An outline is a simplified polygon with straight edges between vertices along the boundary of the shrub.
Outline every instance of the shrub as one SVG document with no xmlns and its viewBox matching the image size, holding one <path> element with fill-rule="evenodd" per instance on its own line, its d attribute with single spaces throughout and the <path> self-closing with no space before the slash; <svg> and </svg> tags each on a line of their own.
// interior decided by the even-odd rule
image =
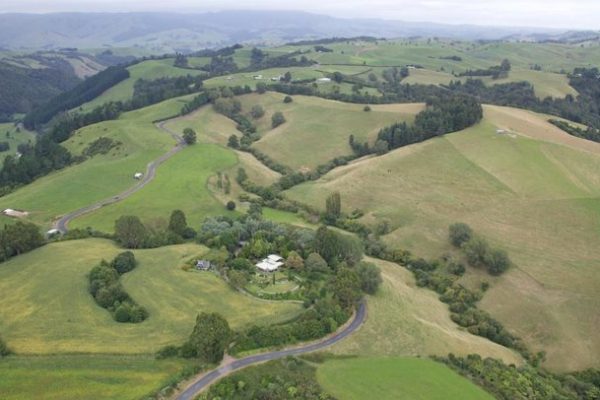
<svg viewBox="0 0 600 400">
<path fill-rule="evenodd" d="M 1 337 L 0 338 L 0 358 L 4 357 L 11 354 L 12 353 L 11 351 Z"/>
<path fill-rule="evenodd" d="M 185 128 L 183 132 L 183 136 L 184 142 L 188 145 L 196 144 L 197 138 L 196 132 L 193 129 L 189 128 Z"/>
<path fill-rule="evenodd" d="M 371 110 L 371 107 L 369 105 L 365 105 L 363 109 L 363 111 L 368 112 L 372 111 Z"/>
<path fill-rule="evenodd" d="M 372 295 L 376 293 L 382 281 L 381 273 L 378 267 L 374 264 L 366 262 L 360 262 L 357 268 L 357 272 L 360 280 L 361 288 L 364 292 Z"/>
<path fill-rule="evenodd" d="M 115 257 L 111 263 L 111 265 L 119 274 L 123 274 L 132 270 L 136 267 L 137 263 L 134 255 L 131 251 L 127 251 L 119 254 Z"/>
<path fill-rule="evenodd" d="M 455 223 L 449 226 L 449 238 L 452 244 L 456 247 L 460 247 L 471 239 L 473 235 L 472 229 L 467 224 L 463 223 Z"/>
<path fill-rule="evenodd" d="M 236 206 L 236 203 L 233 201 L 228 201 L 226 205 L 226 208 L 231 211 L 235 210 Z"/>
<path fill-rule="evenodd" d="M 286 122 L 284 115 L 280 112 L 275 112 L 272 117 L 272 128 L 275 128 L 281 125 Z"/>
<path fill-rule="evenodd" d="M 500 275 L 508 269 L 510 265 L 510 260 L 507 253 L 503 250 L 497 249 L 491 249 L 485 256 L 484 261 L 489 273 L 493 275 Z"/>
<path fill-rule="evenodd" d="M 285 103 L 289 103 L 293 102 L 293 100 L 291 96 L 285 96 L 283 102 Z"/>
<path fill-rule="evenodd" d="M 264 116 L 265 112 L 262 106 L 257 104 L 253 106 L 250 112 L 250 115 L 255 119 L 259 119 Z"/>
</svg>

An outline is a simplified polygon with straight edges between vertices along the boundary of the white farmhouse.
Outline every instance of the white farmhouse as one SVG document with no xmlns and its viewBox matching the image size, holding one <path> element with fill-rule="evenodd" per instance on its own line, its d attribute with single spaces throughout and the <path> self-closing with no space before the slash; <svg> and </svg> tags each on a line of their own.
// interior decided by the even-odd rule
<svg viewBox="0 0 600 400">
<path fill-rule="evenodd" d="M 263 272 L 272 272 L 277 271 L 280 267 L 284 265 L 283 259 L 280 255 L 272 254 L 266 258 L 256 264 L 256 267 Z"/>
</svg>

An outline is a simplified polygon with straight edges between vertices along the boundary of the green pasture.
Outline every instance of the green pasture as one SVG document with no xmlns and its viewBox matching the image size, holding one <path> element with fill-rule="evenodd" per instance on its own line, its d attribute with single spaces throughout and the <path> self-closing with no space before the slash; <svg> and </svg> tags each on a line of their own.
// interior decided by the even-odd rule
<svg viewBox="0 0 600 400">
<path fill-rule="evenodd" d="M 327 361 L 317 369 L 317 380 L 323 388 L 337 398 L 348 400 L 355 400 L 371 398 L 383 400 L 493 400 L 493 396 L 458 374 L 445 365 L 428 359 L 410 358 L 366 358 L 336 359 Z"/>
<path fill-rule="evenodd" d="M 134 251 L 139 264 L 137 268 L 121 278 L 124 288 L 135 301 L 147 309 L 150 317 L 140 324 L 126 324 L 115 322 L 109 312 L 97 305 L 88 291 L 88 272 L 102 259 L 110 260 L 121 250 L 110 241 L 97 239 L 53 243 L 13 259 L 0 265 L 0 330 L 3 338 L 14 351 L 20 354 L 93 353 L 127 354 L 153 353 L 165 345 L 176 345 L 184 342 L 193 328 L 196 315 L 201 312 L 218 312 L 226 318 L 234 329 L 252 323 L 271 323 L 292 318 L 300 311 L 300 305 L 284 302 L 274 302 L 259 300 L 233 290 L 218 276 L 210 272 L 184 271 L 181 267 L 187 262 L 201 256 L 207 251 L 204 247 L 193 244 L 170 246 L 155 249 Z"/>
</svg>

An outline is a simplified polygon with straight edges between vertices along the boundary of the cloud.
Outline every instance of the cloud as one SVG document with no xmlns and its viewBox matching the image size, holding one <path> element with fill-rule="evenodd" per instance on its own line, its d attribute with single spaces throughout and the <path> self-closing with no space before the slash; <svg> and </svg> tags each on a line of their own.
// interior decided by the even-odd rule
<svg viewBox="0 0 600 400">
<path fill-rule="evenodd" d="M 172 0 L 168 2 L 159 2 L 152 0 L 1 0 L 0 12 L 62 12 L 69 11 L 118 12 L 141 11 L 200 12 L 233 9 L 261 9 L 300 10 L 342 17 L 359 17 L 391 19 L 413 21 L 426 21 L 459 24 L 496 25 L 507 26 L 537 26 L 580 29 L 600 29 L 600 0 L 577 0 L 577 4 L 572 0 L 400 0 L 234 0 Z"/>
</svg>

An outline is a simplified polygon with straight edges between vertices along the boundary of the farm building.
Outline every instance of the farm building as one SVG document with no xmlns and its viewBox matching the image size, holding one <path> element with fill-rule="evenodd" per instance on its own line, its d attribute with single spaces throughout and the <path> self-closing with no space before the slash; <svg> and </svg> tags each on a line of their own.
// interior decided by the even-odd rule
<svg viewBox="0 0 600 400">
<path fill-rule="evenodd" d="M 29 212 L 16 210 L 8 208 L 2 211 L 3 216 L 4 215 L 10 217 L 18 218 L 25 217 L 29 214 L 27 213 Z"/>
<path fill-rule="evenodd" d="M 198 260 L 196 264 L 196 269 L 205 271 L 210 269 L 211 267 L 211 262 L 207 260 Z"/>
<path fill-rule="evenodd" d="M 52 237 L 56 235 L 58 235 L 62 232 L 58 229 L 54 228 L 47 231 L 46 236 L 48 237 Z"/>
<path fill-rule="evenodd" d="M 139 172 L 136 172 L 134 175 L 134 179 L 137 179 L 138 180 L 142 178 L 143 177 L 143 173 Z"/>
<path fill-rule="evenodd" d="M 324 77 L 322 78 L 318 78 L 316 81 L 319 83 L 324 83 L 331 82 L 331 78 Z"/>
<path fill-rule="evenodd" d="M 284 264 L 283 259 L 280 255 L 272 254 L 255 265 L 256 267 L 263 272 L 273 272 L 278 270 Z"/>
</svg>

